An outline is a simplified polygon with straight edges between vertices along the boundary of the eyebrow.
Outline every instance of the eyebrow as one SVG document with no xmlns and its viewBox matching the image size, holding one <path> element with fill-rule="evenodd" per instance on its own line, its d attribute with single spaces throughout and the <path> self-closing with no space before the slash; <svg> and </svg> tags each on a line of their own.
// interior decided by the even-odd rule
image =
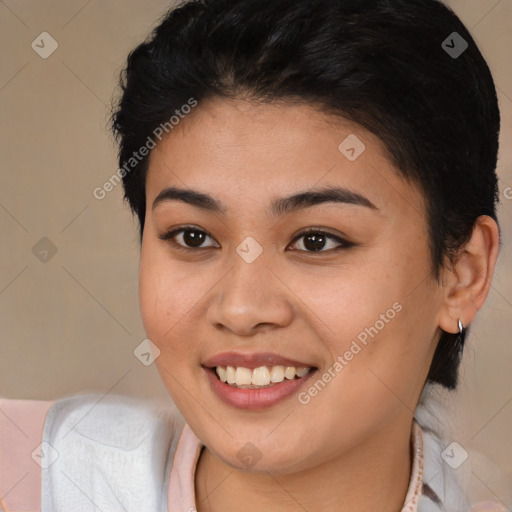
<svg viewBox="0 0 512 512">
<path fill-rule="evenodd" d="M 319 189 L 300 192 L 287 197 L 278 198 L 273 200 L 270 206 L 269 212 L 273 217 L 283 216 L 292 212 L 326 203 L 340 203 L 354 205 L 368 208 L 372 210 L 379 210 L 368 198 L 358 193 L 342 187 L 338 187 L 331 186 Z M 180 201 L 213 213 L 225 214 L 227 210 L 226 206 L 220 201 L 207 194 L 191 189 L 185 189 L 174 187 L 169 187 L 162 190 L 155 199 L 152 206 L 153 211 L 160 204 L 169 201 Z"/>
</svg>

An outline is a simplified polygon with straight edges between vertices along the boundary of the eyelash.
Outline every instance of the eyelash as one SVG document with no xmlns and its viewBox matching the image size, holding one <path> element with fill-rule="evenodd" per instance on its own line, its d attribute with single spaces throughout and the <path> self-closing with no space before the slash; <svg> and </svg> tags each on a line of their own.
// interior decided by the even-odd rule
<svg viewBox="0 0 512 512">
<path fill-rule="evenodd" d="M 326 238 L 334 240 L 342 245 L 333 249 L 314 251 L 303 250 L 301 249 L 296 251 L 300 252 L 314 254 L 330 253 L 331 252 L 349 248 L 356 244 L 318 228 L 310 228 L 299 233 L 292 241 L 293 244 L 302 238 L 308 235 L 313 234 L 325 236 Z M 177 234 L 188 231 L 203 233 L 211 238 L 214 238 L 207 232 L 192 226 L 181 226 L 158 236 L 159 240 L 168 241 L 177 249 L 187 252 L 196 252 L 199 250 L 209 249 L 215 247 L 196 247 L 196 248 L 184 246 L 172 240 Z"/>
</svg>

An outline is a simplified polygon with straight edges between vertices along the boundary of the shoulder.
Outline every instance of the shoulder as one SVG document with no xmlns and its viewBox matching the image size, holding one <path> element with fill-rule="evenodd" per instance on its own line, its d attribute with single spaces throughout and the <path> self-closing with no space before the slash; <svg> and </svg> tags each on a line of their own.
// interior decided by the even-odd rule
<svg viewBox="0 0 512 512">
<path fill-rule="evenodd" d="M 93 442 L 98 442 L 107 446 L 129 450 L 139 445 L 153 433 L 155 428 L 161 428 L 171 432 L 180 425 L 180 416 L 172 402 L 165 403 L 153 400 L 146 400 L 125 395 L 93 393 L 89 394 L 81 394 L 63 398 L 54 402 L 48 412 L 45 423 L 45 437 L 48 442 L 52 440 L 63 443 L 70 435 Z"/>
<path fill-rule="evenodd" d="M 172 453 L 183 424 L 181 417 L 172 402 L 162 402 L 121 395 L 92 393 L 75 395 L 48 402 L 25 400 L 3 400 L 0 404 L 1 412 L 9 414 L 9 421 L 4 413 L 0 415 L 0 437 L 7 439 L 0 457 L 0 475 L 13 475 L 13 468 L 21 479 L 29 466 L 33 477 L 29 483 L 26 476 L 6 497 L 5 506 L 6 510 L 36 510 L 42 502 L 44 510 L 80 508 L 80 497 L 73 494 L 78 492 L 72 481 L 79 481 L 87 474 L 102 474 L 101 480 L 87 482 L 93 493 L 112 494 L 111 487 L 115 488 L 117 493 L 125 494 L 132 474 L 137 483 L 147 485 L 147 493 L 153 493 L 153 501 L 163 481 L 168 463 L 168 456 Z M 14 436 L 23 439 L 23 451 L 4 448 Z M 9 492 L 10 486 L 16 483 L 13 476 L 0 487 L 0 495 Z M 34 492 L 30 502 L 23 501 L 28 489 L 39 489 L 38 494 Z M 12 420 L 7 438 L 2 426 Z M 69 502 L 57 503 L 61 496 L 68 496 Z M 104 499 L 119 500 L 113 495 Z M 128 478 L 126 472 L 132 470 Z"/>
<path fill-rule="evenodd" d="M 54 401 L 22 400 L 0 398 L 0 507 L 5 510 L 35 510 L 39 505 L 41 498 L 41 469 L 39 463 L 41 455 L 40 448 L 44 424 L 47 413 Z"/>
<path fill-rule="evenodd" d="M 57 401 L 49 410 L 43 433 L 43 442 L 48 442 L 48 450 L 51 456 L 47 462 L 51 465 L 43 472 L 42 489 L 42 510 L 87 510 L 90 506 L 89 496 L 95 496 L 94 504 L 101 510 L 110 510 L 117 508 L 128 511 L 143 510 L 151 511 L 161 510 L 166 498 L 166 486 L 173 457 L 184 423 L 183 419 L 170 399 L 166 403 L 113 394 L 103 395 L 92 394 L 75 396 Z"/>
</svg>

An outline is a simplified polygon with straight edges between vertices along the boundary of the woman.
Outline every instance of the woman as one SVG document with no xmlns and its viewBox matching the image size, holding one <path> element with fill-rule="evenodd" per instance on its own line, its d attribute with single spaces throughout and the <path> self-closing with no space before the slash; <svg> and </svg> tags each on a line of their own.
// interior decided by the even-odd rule
<svg viewBox="0 0 512 512">
<path fill-rule="evenodd" d="M 469 497 L 454 468 L 464 463 L 464 449 L 441 437 L 439 426 L 445 419 L 428 403 L 435 386 L 454 390 L 467 329 L 487 297 L 499 249 L 496 166 L 500 117 L 492 75 L 470 34 L 453 12 L 436 0 L 310 0 L 207 0 L 187 2 L 167 14 L 149 39 L 130 53 L 111 125 L 119 143 L 119 177 L 140 226 L 140 306 L 147 337 L 145 358 L 154 361 L 178 411 L 157 408 L 123 396 L 78 395 L 52 402 L 4 401 L 2 411 L 26 429 L 25 452 L 39 448 L 24 458 L 4 432 L 2 465 L 38 462 L 41 468 L 2 501 L 5 510 L 39 509 L 46 511 L 118 510 L 226 512 L 232 510 L 429 512 L 470 510 Z M 473 505 L 473 510 L 506 510 L 496 500 Z"/>
</svg>

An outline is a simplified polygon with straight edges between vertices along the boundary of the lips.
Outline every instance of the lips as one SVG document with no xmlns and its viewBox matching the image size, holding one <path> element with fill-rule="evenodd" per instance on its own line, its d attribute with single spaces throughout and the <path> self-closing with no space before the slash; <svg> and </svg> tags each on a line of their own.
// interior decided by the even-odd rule
<svg viewBox="0 0 512 512">
<path fill-rule="evenodd" d="M 247 354 L 236 352 L 225 352 L 216 355 L 206 360 L 202 365 L 207 368 L 213 368 L 217 366 L 227 366 L 242 367 L 252 369 L 264 366 L 288 366 L 314 368 L 310 363 L 289 358 L 273 353 L 257 353 Z"/>
<path fill-rule="evenodd" d="M 242 389 L 223 382 L 218 378 L 214 370 L 211 368 L 202 367 L 205 373 L 211 389 L 216 396 L 226 404 L 239 410 L 256 411 L 260 411 L 271 407 L 292 396 L 300 390 L 316 373 L 316 371 L 311 371 L 306 375 L 301 378 L 296 378 L 291 380 L 285 379 L 281 383 L 276 383 L 266 387 L 259 387 L 255 389 Z"/>
</svg>

